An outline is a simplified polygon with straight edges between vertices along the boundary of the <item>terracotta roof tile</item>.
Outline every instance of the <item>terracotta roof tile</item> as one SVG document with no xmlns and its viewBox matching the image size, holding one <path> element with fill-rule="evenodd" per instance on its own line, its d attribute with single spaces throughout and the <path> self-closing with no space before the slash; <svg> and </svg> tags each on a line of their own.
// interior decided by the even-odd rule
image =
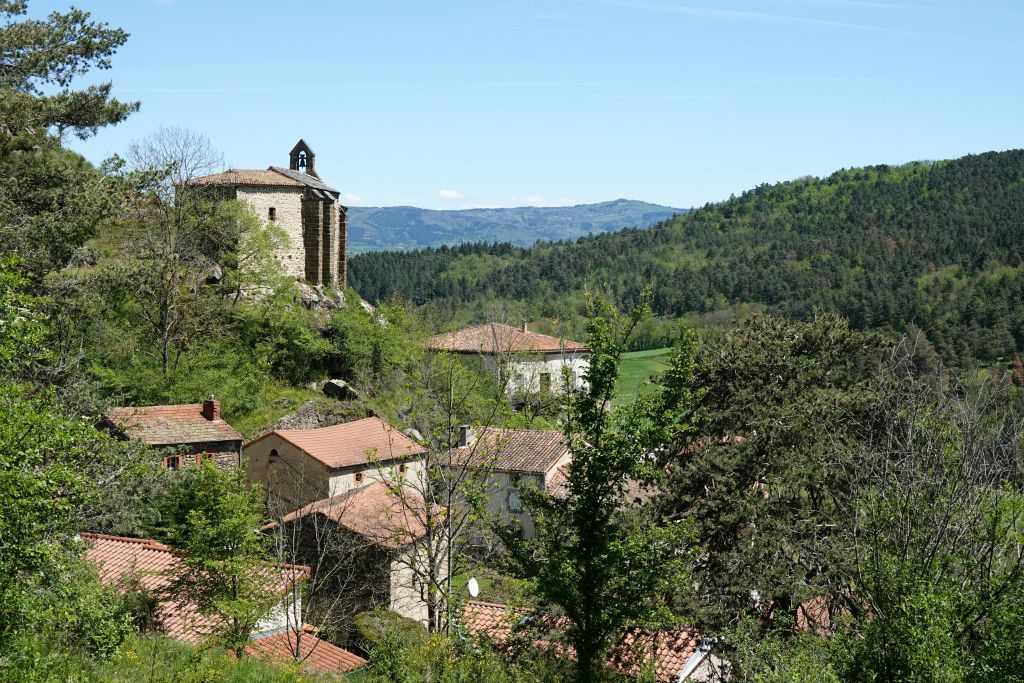
<svg viewBox="0 0 1024 683">
<path fill-rule="evenodd" d="M 283 174 L 270 169 L 229 169 L 228 171 L 195 178 L 188 182 L 192 184 L 209 185 L 244 186 L 269 186 L 302 188 L 304 184 Z"/>
<path fill-rule="evenodd" d="M 320 513 L 348 529 L 368 539 L 376 545 L 395 550 L 406 546 L 425 534 L 424 518 L 425 504 L 421 496 L 413 489 L 406 489 L 401 496 L 396 495 L 389 486 L 381 482 L 375 482 L 334 497 L 315 501 L 283 517 L 282 521 L 286 523 L 311 514 Z"/>
<path fill-rule="evenodd" d="M 609 665 L 627 675 L 636 675 L 641 673 L 653 658 L 655 676 L 658 681 L 666 683 L 678 681 L 680 674 L 700 647 L 703 637 L 692 628 L 683 628 L 654 630 L 644 629 L 630 629 L 612 649 L 609 658 Z M 507 641 L 515 634 L 519 625 L 525 623 L 526 612 L 513 610 L 501 604 L 471 601 L 463 608 L 463 623 L 469 633 L 477 638 L 485 638 L 499 644 Z M 565 619 L 558 619 L 555 626 L 565 627 Z M 546 644 L 538 639 L 535 644 L 540 648 Z"/>
<path fill-rule="evenodd" d="M 534 332 L 524 331 L 511 326 L 497 323 L 489 323 L 433 336 L 426 340 L 426 346 L 431 349 L 463 353 L 482 353 L 486 354 L 544 352 L 552 353 L 563 352 L 590 353 L 584 344 Z"/>
<path fill-rule="evenodd" d="M 307 626 L 303 630 L 302 638 L 297 642 L 300 646 L 300 658 L 304 667 L 328 673 L 342 674 L 368 664 L 367 660 L 347 650 L 319 638 L 313 629 Z M 252 643 L 244 651 L 251 656 L 264 658 L 294 660 L 297 636 L 294 631 L 288 629 L 279 632 L 255 636 Z"/>
<path fill-rule="evenodd" d="M 98 568 L 101 580 L 108 585 L 115 585 L 130 575 L 135 575 L 141 585 L 149 591 L 157 593 L 169 587 L 181 570 L 181 562 L 172 552 L 170 548 L 156 541 L 99 534 L 84 533 L 79 536 L 86 545 L 86 558 Z M 198 642 L 212 631 L 212 622 L 198 612 L 195 605 L 170 599 L 160 601 L 157 614 L 162 630 L 174 638 L 191 643 Z M 309 567 L 298 565 L 278 565 L 277 588 L 282 594 L 295 581 L 310 573 Z"/>
<path fill-rule="evenodd" d="M 328 427 L 305 430 L 276 430 L 270 433 L 279 436 L 330 468 L 339 468 L 357 465 L 369 464 L 375 461 L 386 461 L 403 458 L 423 453 L 424 449 L 409 438 L 377 417 L 372 417 Z"/>
<path fill-rule="evenodd" d="M 182 444 L 227 441 L 242 441 L 242 436 L 227 423 L 221 419 L 209 420 L 202 415 L 203 404 L 186 404 L 182 405 L 165 405 L 138 407 L 120 407 L 112 409 L 105 415 L 107 419 L 130 438 L 134 438 L 155 446 L 164 446 Z"/>
<path fill-rule="evenodd" d="M 474 442 L 467 446 L 450 449 L 452 460 L 460 463 L 464 462 L 501 471 L 523 472 L 542 474 L 546 473 L 569 451 L 563 433 L 552 430 L 536 430 L 487 428 L 480 433 Z"/>
</svg>

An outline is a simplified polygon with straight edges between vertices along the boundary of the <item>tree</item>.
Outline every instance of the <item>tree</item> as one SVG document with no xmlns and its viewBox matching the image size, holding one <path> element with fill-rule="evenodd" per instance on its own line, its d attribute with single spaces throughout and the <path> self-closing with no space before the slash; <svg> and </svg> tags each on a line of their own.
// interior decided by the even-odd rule
<svg viewBox="0 0 1024 683">
<path fill-rule="evenodd" d="M 697 354 L 697 366 L 687 385 L 700 399 L 698 406 L 704 416 L 698 438 L 673 458 L 662 512 L 670 517 L 695 519 L 703 551 L 694 571 L 700 588 L 681 608 L 720 628 L 735 624 L 743 614 L 760 621 L 763 629 L 796 629 L 797 607 L 805 600 L 827 594 L 837 609 L 846 601 L 851 558 L 843 534 L 833 533 L 853 483 L 841 458 L 843 451 L 879 427 L 876 399 L 883 384 L 879 372 L 883 348 L 880 336 L 851 331 L 844 319 L 825 313 L 806 324 L 765 316 L 750 318 L 720 337 L 702 344 Z"/>
<path fill-rule="evenodd" d="M 588 345 L 591 351 L 586 388 L 568 394 L 564 432 L 572 454 L 566 496 L 557 498 L 538 491 L 526 495 L 527 508 L 535 518 L 538 536 L 532 541 L 521 540 L 514 529 L 503 532 L 514 573 L 531 580 L 540 599 L 561 608 L 568 620 L 567 638 L 576 655 L 576 677 L 579 682 L 597 680 L 604 665 L 606 652 L 627 626 L 670 619 L 661 597 L 686 579 L 683 557 L 690 542 L 689 524 L 655 519 L 637 523 L 638 517 L 626 509 L 628 483 L 658 481 L 657 453 L 694 433 L 693 388 L 692 342 L 686 341 L 676 350 L 660 386 L 625 405 L 614 405 L 620 357 L 634 328 L 649 312 L 644 302 L 625 317 L 608 304 L 595 298 L 588 303 Z"/>
<path fill-rule="evenodd" d="M 79 156 L 61 148 L 61 137 L 66 130 L 84 139 L 104 126 L 116 124 L 138 109 L 138 103 L 122 103 L 110 96 L 111 83 L 94 84 L 78 90 L 72 88 L 75 79 L 93 69 L 109 69 L 113 53 L 127 40 L 126 32 L 89 19 L 89 14 L 75 8 L 65 13 L 53 12 L 44 20 L 20 19 L 28 9 L 24 0 L 4 0 L 0 2 L 0 108 L 0 251 L 17 251 L 23 258 L 22 269 L 36 277 L 65 264 L 72 252 L 94 233 L 99 222 L 112 214 L 116 206 L 104 177 Z"/>
<path fill-rule="evenodd" d="M 288 586 L 300 578 L 299 568 L 273 566 L 267 538 L 257 531 L 265 520 L 260 487 L 247 487 L 242 470 L 220 471 L 209 460 L 181 483 L 167 506 L 169 526 L 168 541 L 180 560 L 183 569 L 168 586 L 166 598 L 195 606 L 208 624 L 213 640 L 241 655 L 254 629 L 287 590 Z"/>
</svg>

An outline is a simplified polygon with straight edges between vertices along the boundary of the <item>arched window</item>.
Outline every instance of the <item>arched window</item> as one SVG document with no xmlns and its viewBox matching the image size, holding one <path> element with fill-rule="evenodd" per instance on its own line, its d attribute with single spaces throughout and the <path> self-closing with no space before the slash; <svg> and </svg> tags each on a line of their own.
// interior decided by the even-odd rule
<svg viewBox="0 0 1024 683">
<path fill-rule="evenodd" d="M 299 151 L 298 158 L 297 167 L 299 171 L 304 172 L 306 171 L 307 164 L 306 151 Z"/>
<path fill-rule="evenodd" d="M 273 449 L 270 451 L 269 458 L 270 462 L 272 462 L 278 459 L 279 458 L 279 454 L 277 450 L 278 449 Z"/>
</svg>

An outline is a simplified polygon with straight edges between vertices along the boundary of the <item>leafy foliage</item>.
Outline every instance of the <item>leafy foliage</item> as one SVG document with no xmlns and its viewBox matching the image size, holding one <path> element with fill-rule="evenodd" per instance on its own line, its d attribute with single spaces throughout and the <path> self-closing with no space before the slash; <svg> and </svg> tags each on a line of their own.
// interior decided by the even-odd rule
<svg viewBox="0 0 1024 683">
<path fill-rule="evenodd" d="M 691 345 L 676 350 L 658 391 L 641 394 L 634 402 L 613 409 L 620 359 L 631 331 L 647 311 L 643 306 L 624 316 L 597 298 L 590 303 L 588 346 L 592 350 L 585 388 L 568 395 L 564 432 L 573 457 L 569 470 L 567 495 L 558 498 L 535 490 L 526 496 L 527 506 L 537 522 L 537 539 L 522 540 L 514 527 L 501 534 L 508 548 L 514 573 L 533 580 L 539 599 L 558 606 L 569 620 L 567 636 L 577 657 L 576 679 L 582 681 L 595 680 L 603 668 L 604 654 L 626 626 L 641 622 L 655 622 L 672 617 L 658 600 L 687 575 L 681 553 L 689 541 L 689 525 L 636 517 L 624 511 L 628 483 L 656 481 L 660 473 L 652 454 L 665 444 L 687 437 L 694 430 Z"/>
</svg>

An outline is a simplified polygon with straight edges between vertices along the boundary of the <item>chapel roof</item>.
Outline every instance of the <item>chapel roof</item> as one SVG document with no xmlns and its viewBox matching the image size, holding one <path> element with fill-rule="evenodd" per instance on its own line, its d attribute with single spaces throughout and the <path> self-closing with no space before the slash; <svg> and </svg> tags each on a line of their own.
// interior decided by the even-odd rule
<svg viewBox="0 0 1024 683">
<path fill-rule="evenodd" d="M 376 416 L 322 428 L 299 430 L 274 430 L 249 443 L 247 447 L 258 441 L 271 435 L 277 435 L 328 467 L 334 469 L 404 458 L 424 453 L 424 448 Z"/>
<path fill-rule="evenodd" d="M 192 179 L 188 183 L 202 185 L 288 187 L 299 188 L 304 186 L 338 195 L 339 191 L 327 185 L 318 178 L 310 174 L 278 166 L 272 166 L 267 169 L 233 169 Z"/>
<path fill-rule="evenodd" d="M 243 437 L 226 422 L 219 418 L 212 420 L 206 418 L 203 414 L 203 403 L 193 404 L 167 405 L 113 408 L 104 415 L 108 421 L 130 438 L 138 439 L 148 444 L 156 446 L 227 441 L 242 441 Z"/>
<path fill-rule="evenodd" d="M 488 354 L 526 352 L 569 352 L 589 353 L 588 347 L 578 342 L 529 331 L 499 323 L 487 323 L 455 331 L 438 334 L 427 339 L 426 346 L 432 349 L 463 353 L 483 353 Z"/>
</svg>

